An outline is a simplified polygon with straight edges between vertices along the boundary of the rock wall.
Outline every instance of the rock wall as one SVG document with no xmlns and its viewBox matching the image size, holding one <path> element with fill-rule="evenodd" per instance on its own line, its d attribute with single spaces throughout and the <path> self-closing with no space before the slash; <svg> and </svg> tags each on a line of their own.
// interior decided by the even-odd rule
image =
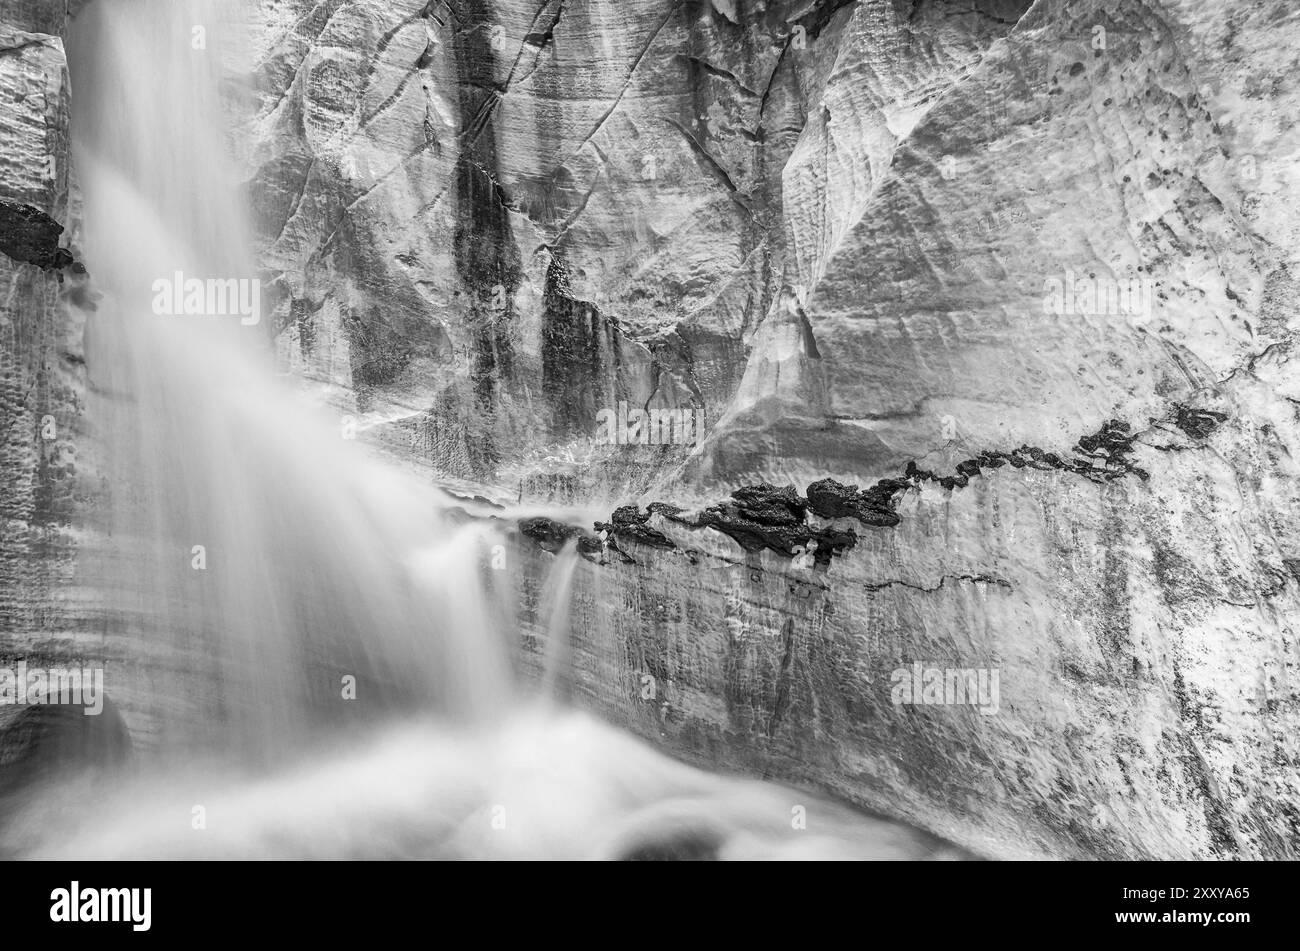
<svg viewBox="0 0 1300 951">
<path fill-rule="evenodd" d="M 906 4 L 834 2 L 719 4 L 638 0 L 616 6 L 584 2 L 406 2 L 270 3 L 247 157 L 278 298 L 277 320 L 287 364 L 329 388 L 344 413 L 359 412 L 371 438 L 451 475 L 528 496 L 626 494 L 670 475 L 686 462 L 689 446 L 637 450 L 599 443 L 599 414 L 620 405 L 699 411 L 710 428 L 731 409 L 755 329 L 810 290 L 818 247 L 837 240 L 886 170 L 895 141 L 924 103 L 955 82 L 1011 25 L 1022 4 L 977 3 L 907 12 Z M 812 129 L 828 137 L 831 108 L 847 125 L 830 148 L 810 147 Z M 787 194 L 825 220 L 786 218 Z"/>
<path fill-rule="evenodd" d="M 82 624 L 67 597 L 74 584 L 77 515 L 81 501 L 94 492 L 78 449 L 84 441 L 84 359 L 81 346 L 85 277 L 73 272 L 72 244 L 78 216 L 75 185 L 69 158 L 69 76 L 61 37 L 66 15 L 62 4 L 4 1 L 0 5 L 0 137 L 0 279 L 5 291 L 0 297 L 0 629 L 5 635 L 3 656 L 46 650 L 53 639 Z"/>
<path fill-rule="evenodd" d="M 576 695 L 647 736 L 699 761 L 816 784 L 995 856 L 1295 856 L 1300 842 L 1296 757 L 1296 392 L 1286 370 L 1295 337 L 1293 108 L 1298 16 L 1283 2 L 1204 5 L 1174 0 L 985 2 L 502 3 L 272 3 L 249 160 L 277 277 L 284 357 L 390 450 L 504 495 L 640 503 L 585 536 L 573 626 Z M 708 436 L 697 446 L 599 444 L 597 412 L 620 404 L 704 410 Z M 1000 709 L 893 703 L 894 671 L 929 667 L 998 670 Z M 581 527 L 528 524 L 519 556 L 542 563 Z M 724 498 L 756 482 L 795 486 L 778 509 Z M 865 488 L 818 514 L 809 486 L 827 478 Z M 528 626 L 523 646 L 538 649 L 545 632 Z"/>
</svg>

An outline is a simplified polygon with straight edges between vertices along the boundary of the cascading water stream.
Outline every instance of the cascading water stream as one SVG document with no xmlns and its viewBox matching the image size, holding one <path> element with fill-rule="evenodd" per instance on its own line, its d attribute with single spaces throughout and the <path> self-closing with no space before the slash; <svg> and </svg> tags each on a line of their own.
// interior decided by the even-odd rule
<svg viewBox="0 0 1300 951">
<path fill-rule="evenodd" d="M 0 850 L 21 855 L 71 857 L 923 857 L 948 854 L 929 836 L 770 784 L 709 776 L 581 714 L 531 705 L 513 677 L 509 651 L 512 604 L 493 602 L 482 577 L 484 553 L 502 540 L 488 522 L 463 524 L 452 519 L 439 492 L 364 456 L 271 377 L 265 328 L 228 317 L 159 316 L 155 311 L 156 283 L 180 272 L 200 279 L 255 278 L 235 181 L 226 166 L 218 92 L 223 5 L 195 0 L 99 0 L 79 19 L 73 40 L 76 157 L 84 193 L 86 261 L 103 296 L 87 347 L 95 401 L 91 408 L 109 452 L 110 550 L 89 555 L 84 573 L 108 594 L 105 630 L 131 662 L 108 667 L 106 686 L 130 728 L 137 755 L 136 775 L 116 777 L 108 790 L 70 776 L 35 799 L 0 831 Z M 569 589 L 580 560 L 567 550 L 549 584 L 552 646 L 567 641 Z M 194 48 L 197 28 L 205 30 L 206 49 Z M 548 663 L 569 663 L 561 646 Z"/>
<path fill-rule="evenodd" d="M 364 461 L 340 435 L 292 401 L 269 373 L 266 329 L 236 316 L 158 316 L 154 298 L 193 278 L 251 283 L 255 278 L 235 183 L 225 163 L 216 98 L 224 4 L 169 0 L 124 0 L 96 5 L 74 32 L 71 57 L 88 75 L 74 118 L 76 155 L 85 183 L 86 250 L 108 298 L 97 316 L 89 360 L 108 424 L 104 433 L 112 458 L 112 535 L 123 547 L 108 586 L 125 596 L 116 620 L 203 662 L 194 674 L 220 684 L 212 699 L 225 736 L 245 752 L 252 743 L 274 751 L 296 741 L 335 706 L 342 676 L 356 676 L 362 697 L 379 683 L 391 699 L 435 702 L 444 713 L 473 716 L 501 709 L 507 687 L 503 647 L 485 634 L 470 534 L 455 536 L 435 493 Z M 193 48 L 198 29 L 206 49 Z"/>
<path fill-rule="evenodd" d="M 546 591 L 547 643 L 541 690 L 544 701 L 548 702 L 562 697 L 568 688 L 567 672 L 572 661 L 570 650 L 570 606 L 574 575 L 579 559 L 576 540 L 570 540 L 557 555 L 549 577 Z"/>
</svg>

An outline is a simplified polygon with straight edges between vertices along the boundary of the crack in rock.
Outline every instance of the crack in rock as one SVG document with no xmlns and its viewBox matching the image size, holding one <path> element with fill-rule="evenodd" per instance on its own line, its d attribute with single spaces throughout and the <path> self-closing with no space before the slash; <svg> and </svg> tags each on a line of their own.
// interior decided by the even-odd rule
<svg viewBox="0 0 1300 951">
<path fill-rule="evenodd" d="M 941 577 L 936 585 L 930 587 L 900 579 L 892 579 L 880 582 L 866 583 L 865 590 L 874 592 L 897 586 L 904 587 L 926 593 L 934 593 L 944 588 L 948 581 L 964 581 L 995 586 L 1010 590 L 1014 590 L 1012 583 L 1006 579 L 986 574 L 948 574 Z"/>
</svg>

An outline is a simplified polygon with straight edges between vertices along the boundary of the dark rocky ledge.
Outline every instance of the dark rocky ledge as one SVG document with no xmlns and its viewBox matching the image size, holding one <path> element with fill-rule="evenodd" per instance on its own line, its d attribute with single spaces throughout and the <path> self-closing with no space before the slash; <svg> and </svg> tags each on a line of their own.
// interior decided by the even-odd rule
<svg viewBox="0 0 1300 951">
<path fill-rule="evenodd" d="M 576 540 L 578 554 L 590 557 L 599 555 L 604 547 L 601 539 L 579 526 L 566 523 L 546 517 L 532 517 L 518 521 L 519 532 L 532 540 L 546 551 L 559 554 L 569 542 Z"/>
<path fill-rule="evenodd" d="M 1147 482 L 1150 474 L 1133 462 L 1133 448 L 1138 436 L 1127 422 L 1111 419 L 1096 432 L 1080 438 L 1068 457 L 1027 445 L 1009 451 L 990 450 L 957 464 L 952 474 L 940 475 L 909 462 L 902 477 L 883 479 L 865 489 L 824 478 L 808 486 L 806 498 L 792 486 L 780 487 L 764 483 L 737 488 L 728 500 L 709 506 L 692 517 L 670 503 L 652 502 L 644 510 L 631 504 L 616 509 L 608 522 L 595 522 L 595 536 L 581 527 L 542 517 L 519 521 L 519 530 L 548 551 L 559 552 L 570 540 L 577 539 L 579 554 L 597 562 L 605 551 L 613 551 L 626 561 L 633 560 L 618 543 L 629 542 L 663 550 L 680 550 L 676 542 L 649 523 L 653 515 L 692 529 L 711 528 L 732 538 L 748 552 L 770 550 L 787 557 L 809 554 L 820 567 L 858 543 L 854 529 L 810 524 L 808 513 L 829 521 L 851 518 L 870 528 L 892 528 L 902 520 L 896 508 L 901 493 L 929 481 L 949 490 L 962 489 L 985 470 L 1006 467 L 1068 472 L 1101 484 L 1133 476 Z M 1166 421 L 1196 441 L 1206 439 L 1227 417 L 1224 413 L 1174 404 Z"/>
<path fill-rule="evenodd" d="M 897 493 L 911 487 L 912 483 L 906 479 L 884 479 L 862 492 L 856 485 L 847 486 L 831 479 L 824 479 L 809 485 L 807 492 L 809 507 L 819 517 L 830 519 L 854 517 L 865 525 L 877 527 L 892 527 L 901 520 L 894 509 L 894 498 Z"/>
<path fill-rule="evenodd" d="M 679 547 L 670 538 L 648 524 L 651 515 L 657 513 L 670 518 L 675 517 L 681 510 L 665 503 L 652 503 L 648 511 L 643 512 L 635 505 L 622 506 L 614 511 L 608 523 L 597 522 L 594 526 L 597 532 L 607 532 L 611 535 L 634 540 L 643 545 L 670 550 Z"/>
<path fill-rule="evenodd" d="M 777 487 L 766 482 L 736 489 L 729 500 L 708 507 L 692 519 L 661 506 L 651 508 L 673 521 L 694 528 L 712 528 L 729 536 L 749 552 L 771 550 L 788 557 L 806 553 L 811 554 L 817 564 L 828 565 L 833 555 L 840 554 L 856 545 L 857 537 L 852 530 L 814 527 L 807 522 L 808 501 L 799 495 L 793 486 Z"/>
<path fill-rule="evenodd" d="M 58 245 L 64 229 L 56 220 L 33 206 L 0 200 L 0 252 L 19 262 L 33 264 L 47 271 L 71 268 L 77 273 L 84 273 L 84 268 L 76 262 L 70 251 Z"/>
</svg>

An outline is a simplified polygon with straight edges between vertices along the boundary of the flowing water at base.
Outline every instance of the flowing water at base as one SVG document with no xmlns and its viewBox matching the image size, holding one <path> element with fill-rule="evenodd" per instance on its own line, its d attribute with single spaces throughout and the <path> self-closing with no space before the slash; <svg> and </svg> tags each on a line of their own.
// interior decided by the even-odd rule
<svg viewBox="0 0 1300 951">
<path fill-rule="evenodd" d="M 130 770 L 66 777 L 7 807 L 0 852 L 27 857 L 488 858 L 915 858 L 956 856 L 928 835 L 772 784 L 714 776 L 672 760 L 634 738 L 552 700 L 569 659 L 562 645 L 575 553 L 560 555 L 546 588 L 553 635 L 541 703 L 514 680 L 512 587 L 484 585 L 484 553 L 501 540 L 490 523 L 465 525 L 451 517 L 444 494 L 369 458 L 271 377 L 266 329 L 230 318 L 159 316 L 159 285 L 180 272 L 189 278 L 246 280 L 255 276 L 234 182 L 226 165 L 218 92 L 223 5 L 196 0 L 99 0 L 78 19 L 72 40 L 75 152 L 85 200 L 87 264 L 102 298 L 88 330 L 87 356 L 93 394 L 90 412 L 106 447 L 107 545 L 85 567 L 104 594 L 105 638 L 122 645 L 128 661 L 107 667 L 107 690 L 130 730 L 136 760 Z"/>
<path fill-rule="evenodd" d="M 93 814 L 78 805 L 91 790 L 65 789 L 62 804 L 47 801 L 24 817 L 27 829 L 58 830 L 23 842 L 23 854 L 38 858 L 469 859 L 753 860 L 766 859 L 958 859 L 966 856 L 906 826 L 857 814 L 841 806 L 773 784 L 713 776 L 663 756 L 633 738 L 581 714 L 527 711 L 489 730 L 454 730 L 428 719 L 392 725 L 319 745 L 310 755 L 271 774 L 242 774 L 237 763 L 168 772 L 106 797 L 98 790 Z M 199 814 L 204 828 L 193 828 Z"/>
</svg>

